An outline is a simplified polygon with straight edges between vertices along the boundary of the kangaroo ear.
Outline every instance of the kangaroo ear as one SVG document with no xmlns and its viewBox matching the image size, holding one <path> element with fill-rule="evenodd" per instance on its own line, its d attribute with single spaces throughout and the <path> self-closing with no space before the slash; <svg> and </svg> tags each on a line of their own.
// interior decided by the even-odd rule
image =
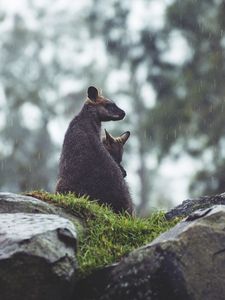
<svg viewBox="0 0 225 300">
<path fill-rule="evenodd" d="M 90 86 L 87 91 L 88 97 L 90 100 L 95 101 L 97 100 L 98 95 L 98 91 L 94 86 Z"/>
<path fill-rule="evenodd" d="M 123 144 L 124 145 L 128 139 L 130 135 L 130 133 L 131 132 L 128 131 L 124 132 L 124 133 L 119 136 L 121 137 L 119 137 Z"/>
<path fill-rule="evenodd" d="M 105 130 L 105 137 L 107 142 L 111 144 L 112 142 L 113 144 L 114 140 L 113 136 L 112 136 L 108 133 L 106 129 Z"/>
</svg>

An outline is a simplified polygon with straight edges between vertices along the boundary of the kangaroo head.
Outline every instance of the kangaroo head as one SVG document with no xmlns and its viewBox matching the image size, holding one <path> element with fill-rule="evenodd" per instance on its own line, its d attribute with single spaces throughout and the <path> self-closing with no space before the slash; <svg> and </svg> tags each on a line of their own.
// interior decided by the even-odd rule
<svg viewBox="0 0 225 300">
<path fill-rule="evenodd" d="M 119 166 L 123 175 L 123 177 L 126 177 L 126 172 L 125 170 L 120 164 L 122 160 L 123 151 L 123 147 L 130 135 L 130 133 L 129 131 L 125 132 L 118 137 L 114 137 L 105 130 L 105 137 L 103 137 L 102 141 L 104 146 L 112 157 L 116 162 Z"/>
<path fill-rule="evenodd" d="M 91 109 L 95 111 L 100 121 L 111 121 L 122 120 L 125 116 L 125 112 L 121 109 L 112 101 L 103 97 L 95 87 L 91 86 L 90 86 L 87 91 L 88 98 L 86 101 L 86 105 L 88 105 Z"/>
</svg>

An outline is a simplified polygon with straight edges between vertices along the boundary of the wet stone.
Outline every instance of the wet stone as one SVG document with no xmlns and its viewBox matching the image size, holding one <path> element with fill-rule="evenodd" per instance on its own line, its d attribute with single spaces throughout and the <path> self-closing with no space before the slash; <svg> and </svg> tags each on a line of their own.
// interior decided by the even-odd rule
<svg viewBox="0 0 225 300">
<path fill-rule="evenodd" d="M 152 243 L 134 251 L 120 262 L 110 273 L 110 281 L 99 299 L 102 300 L 112 300 L 116 299 L 131 300 L 160 300 L 171 299 L 194 300 L 202 299 L 213 300 L 223 300 L 225 293 L 225 271 L 224 267 L 225 259 L 225 206 L 213 206 L 211 210 L 207 209 L 196 214 L 198 216 L 178 224 L 172 229 L 156 238 Z"/>
<path fill-rule="evenodd" d="M 15 300 L 33 299 L 42 300 L 53 299 L 60 300 L 70 296 L 75 277 L 76 265 L 76 256 L 75 258 L 77 238 L 76 230 L 72 222 L 56 215 L 15 213 L 6 214 L 2 213 L 0 219 L 0 284 L 1 300 Z"/>
<path fill-rule="evenodd" d="M 56 212 L 55 208 L 47 203 L 44 202 L 33 197 L 22 195 L 11 193 L 6 193 L 0 192 L 0 213 L 16 213 L 20 212 L 29 213 L 38 213 L 55 214 Z"/>
</svg>

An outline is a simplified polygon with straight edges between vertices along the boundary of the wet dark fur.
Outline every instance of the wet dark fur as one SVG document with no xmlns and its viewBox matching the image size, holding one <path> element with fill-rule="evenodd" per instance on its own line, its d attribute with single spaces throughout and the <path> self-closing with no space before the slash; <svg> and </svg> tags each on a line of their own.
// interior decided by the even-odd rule
<svg viewBox="0 0 225 300">
<path fill-rule="evenodd" d="M 116 213 L 126 211 L 132 214 L 132 203 L 128 188 L 118 165 L 105 148 L 100 138 L 101 126 L 101 121 L 121 120 L 126 114 L 112 102 L 97 94 L 89 88 L 88 93 L 89 98 L 85 103 L 81 111 L 70 123 L 65 136 L 59 166 L 59 179 L 56 188 L 56 192 L 63 193 L 73 192 L 77 195 L 88 195 L 92 200 L 95 199 L 101 203 L 105 203 L 111 206 Z"/>
</svg>

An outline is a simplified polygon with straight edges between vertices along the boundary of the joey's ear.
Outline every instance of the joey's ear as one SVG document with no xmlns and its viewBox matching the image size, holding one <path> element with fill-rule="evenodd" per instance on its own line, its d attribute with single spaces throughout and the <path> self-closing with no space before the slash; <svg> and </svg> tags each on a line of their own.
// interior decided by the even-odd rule
<svg viewBox="0 0 225 300">
<path fill-rule="evenodd" d="M 124 145 L 128 139 L 130 135 L 130 133 L 131 132 L 128 131 L 124 132 L 124 133 L 120 135 L 119 139 L 121 140 Z"/>
<path fill-rule="evenodd" d="M 94 86 L 90 86 L 87 91 L 88 97 L 90 100 L 95 101 L 97 100 L 98 95 L 98 91 Z"/>
<path fill-rule="evenodd" d="M 106 129 L 105 130 L 105 135 L 106 141 L 110 143 L 110 144 L 114 142 L 114 140 L 113 136 L 112 136 L 108 133 Z"/>
</svg>

